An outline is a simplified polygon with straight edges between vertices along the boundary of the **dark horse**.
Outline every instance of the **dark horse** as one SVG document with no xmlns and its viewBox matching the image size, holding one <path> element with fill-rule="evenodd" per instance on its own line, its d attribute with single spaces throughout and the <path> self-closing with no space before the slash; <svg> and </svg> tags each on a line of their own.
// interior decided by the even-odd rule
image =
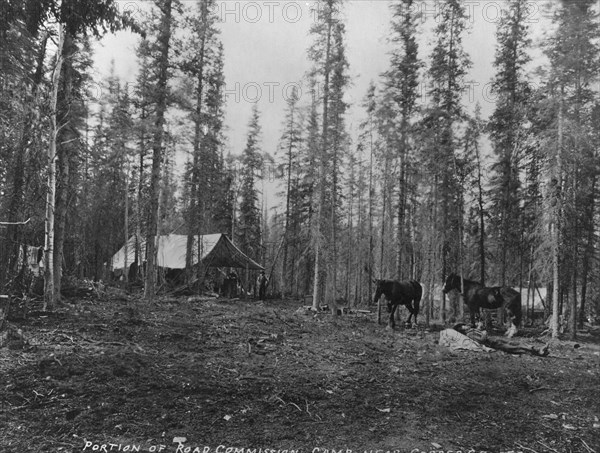
<svg viewBox="0 0 600 453">
<path fill-rule="evenodd" d="M 503 308 L 507 314 L 512 325 L 508 333 L 511 337 L 516 332 L 516 328 L 520 324 L 522 316 L 521 298 L 520 293 L 509 287 L 486 287 L 475 281 L 463 279 L 464 291 L 463 295 L 465 304 L 469 307 L 471 323 L 474 328 L 475 324 L 475 314 L 479 315 L 480 309 L 492 309 Z M 461 277 L 453 273 L 449 275 L 442 290 L 445 294 L 453 290 L 461 292 Z"/>
<path fill-rule="evenodd" d="M 390 314 L 388 327 L 395 328 L 394 314 L 399 305 L 405 305 L 408 309 L 410 313 L 406 323 L 410 323 L 412 317 L 414 316 L 414 322 L 416 323 L 419 310 L 419 306 L 422 295 L 422 287 L 419 282 L 413 280 L 406 282 L 400 282 L 393 280 L 375 280 L 376 288 L 376 292 L 374 298 L 376 304 L 383 293 L 387 300 L 387 309 Z"/>
</svg>

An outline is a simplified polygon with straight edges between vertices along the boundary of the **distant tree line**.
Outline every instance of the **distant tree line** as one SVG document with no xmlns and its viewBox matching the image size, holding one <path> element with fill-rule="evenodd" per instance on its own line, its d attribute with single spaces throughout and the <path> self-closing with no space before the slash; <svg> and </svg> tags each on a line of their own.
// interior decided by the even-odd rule
<svg viewBox="0 0 600 453">
<path fill-rule="evenodd" d="M 496 30 L 495 75 L 490 82 L 496 105 L 489 119 L 483 120 L 479 104 L 470 112 L 466 107 L 467 78 L 472 62 L 462 46 L 469 33 L 466 7 L 456 0 L 442 1 L 435 21 L 433 47 L 427 59 L 419 59 L 419 39 L 424 20 L 413 0 L 392 3 L 389 67 L 369 88 L 363 101 L 364 119 L 353 143 L 345 129 L 343 94 L 348 85 L 340 2 L 324 1 L 312 32 L 314 43 L 308 52 L 314 68 L 307 74 L 308 85 L 322 88 L 307 106 L 289 102 L 279 156 L 286 168 L 285 209 L 275 219 L 286 250 L 280 269 L 281 290 L 289 294 L 312 292 L 314 305 L 326 302 L 334 308 L 336 299 L 358 304 L 370 301 L 372 278 L 420 279 L 426 289 L 425 317 L 450 319 L 463 314 L 457 298 L 446 301 L 438 286 L 453 271 L 490 285 L 510 285 L 534 293 L 536 288 L 547 287 L 546 314 L 552 313 L 553 334 L 558 334 L 560 319 L 573 335 L 588 313 L 598 313 L 600 300 L 598 282 L 598 157 L 599 67 L 598 14 L 592 1 L 564 1 L 551 7 L 553 29 L 539 45 L 548 64 L 533 68 L 529 2 L 518 0 L 506 2 Z M 440 307 L 433 303 L 433 296 L 442 298 Z M 523 293 L 523 305 L 532 304 Z"/>
<path fill-rule="evenodd" d="M 342 0 L 320 0 L 307 51 L 311 66 L 303 76 L 310 96 L 301 97 L 296 90 L 288 97 L 279 146 L 272 156 L 263 149 L 259 108 L 252 107 L 245 148 L 232 155 L 226 152 L 224 54 L 213 0 L 200 0 L 192 4 L 178 0 L 153 0 L 143 20 L 120 11 L 116 1 L 27 0 L 20 2 L 2 1 L 0 20 L 1 79 L 0 92 L 0 221 L 17 222 L 33 219 L 25 225 L 5 225 L 0 231 L 0 284 L 4 290 L 24 285 L 22 244 L 43 245 L 46 251 L 45 299 L 50 309 L 58 299 L 63 278 L 105 278 L 113 254 L 132 236 L 136 238 L 133 265 L 149 300 L 157 293 L 155 237 L 175 231 L 187 235 L 186 278 L 190 284 L 201 281 L 207 270 L 193 264 L 203 252 L 197 234 L 228 233 L 247 255 L 272 267 L 271 290 L 289 296 L 312 294 L 313 306 L 326 303 L 334 310 L 343 301 L 358 305 L 370 303 L 373 278 L 417 279 L 425 288 L 424 318 L 452 319 L 462 314 L 462 305 L 437 293 L 442 280 L 453 271 L 491 285 L 547 289 L 545 304 L 556 336 L 564 320 L 573 336 L 586 315 L 600 312 L 597 181 L 600 171 L 599 22 L 594 0 L 564 0 L 551 6 L 553 28 L 540 43 L 533 44 L 529 28 L 530 6 L 526 0 L 507 0 L 496 28 L 495 72 L 491 85 L 496 102 L 490 118 L 482 118 L 480 105 L 468 110 L 465 97 L 472 61 L 463 46 L 469 32 L 467 12 L 460 0 L 441 0 L 433 31 L 432 47 L 425 59 L 419 49 L 425 21 L 412 0 L 397 0 L 391 4 L 389 68 L 370 85 L 361 103 L 363 114 L 356 131 L 348 130 L 346 93 L 351 83 Z M 140 71 L 133 91 L 112 72 L 104 81 L 100 100 L 89 93 L 93 62 L 92 44 L 105 34 L 127 28 L 140 35 L 136 56 Z M 273 211 L 266 211 L 260 184 L 262 169 L 271 162 L 281 166 L 281 205 Z M 539 46 L 547 63 L 534 68 L 531 54 Z M 186 155 L 183 171 L 176 159 L 182 149 Z"/>
</svg>

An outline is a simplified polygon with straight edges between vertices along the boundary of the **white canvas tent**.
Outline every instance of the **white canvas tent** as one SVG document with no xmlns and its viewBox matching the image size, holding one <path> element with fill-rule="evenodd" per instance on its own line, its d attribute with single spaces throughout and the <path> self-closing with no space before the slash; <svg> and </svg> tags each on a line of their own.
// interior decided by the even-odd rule
<svg viewBox="0 0 600 453">
<path fill-rule="evenodd" d="M 201 260 L 204 265 L 211 267 L 231 267 L 258 270 L 265 270 L 262 266 L 239 250 L 225 234 L 201 235 Z M 170 234 L 158 237 L 157 265 L 164 268 L 175 269 L 185 269 L 186 261 L 187 235 Z M 112 270 L 125 269 L 125 245 L 112 257 Z M 134 263 L 136 239 L 133 235 L 129 240 L 127 246 L 127 267 Z M 193 264 L 198 264 L 198 236 L 196 236 L 193 247 Z M 140 238 L 139 246 L 141 255 L 140 261 L 145 262 L 145 238 Z"/>
</svg>

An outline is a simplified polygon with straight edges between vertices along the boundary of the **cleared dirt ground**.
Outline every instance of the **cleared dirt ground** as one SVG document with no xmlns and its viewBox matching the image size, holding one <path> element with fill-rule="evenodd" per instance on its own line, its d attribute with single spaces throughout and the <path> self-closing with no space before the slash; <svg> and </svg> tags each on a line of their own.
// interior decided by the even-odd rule
<svg viewBox="0 0 600 453">
<path fill-rule="evenodd" d="M 398 329 L 392 332 L 376 323 L 376 314 L 353 314 L 335 317 L 329 314 L 306 312 L 298 301 L 266 301 L 163 299 L 149 305 L 136 299 L 105 298 L 101 300 L 70 300 L 51 314 L 32 313 L 14 326 L 21 328 L 29 344 L 14 341 L 0 351 L 0 452 L 144 451 L 222 453 L 274 453 L 295 450 L 305 453 L 364 453 L 450 451 L 600 453 L 600 338 L 585 334 L 577 344 L 565 341 L 551 344 L 550 357 L 516 356 L 503 353 L 454 352 L 437 344 L 440 328 Z M 523 331 L 521 340 L 540 345 L 548 339 L 537 339 L 533 331 Z"/>
</svg>

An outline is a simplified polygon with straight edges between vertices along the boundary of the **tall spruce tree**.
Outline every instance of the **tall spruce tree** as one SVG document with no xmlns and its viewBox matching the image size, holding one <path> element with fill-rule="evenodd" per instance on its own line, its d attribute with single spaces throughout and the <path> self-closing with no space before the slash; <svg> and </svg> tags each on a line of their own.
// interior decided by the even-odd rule
<svg viewBox="0 0 600 453">
<path fill-rule="evenodd" d="M 330 128 L 329 134 L 331 142 L 331 158 L 329 167 L 327 183 L 330 188 L 331 197 L 329 219 L 330 241 L 331 245 L 330 266 L 331 271 L 330 286 L 330 297 L 335 307 L 335 301 L 339 299 L 338 276 L 339 270 L 338 231 L 340 227 L 340 211 L 342 198 L 341 189 L 340 172 L 344 159 L 349 152 L 349 138 L 345 129 L 344 116 L 348 106 L 344 99 L 344 93 L 348 83 L 347 69 L 348 65 L 345 54 L 345 46 L 344 42 L 345 28 L 343 23 L 338 23 L 335 28 L 333 36 L 333 59 L 334 68 L 331 79 L 331 105 L 329 112 L 331 118 L 329 122 Z M 333 307 L 334 313 L 338 313 L 337 308 Z"/>
<path fill-rule="evenodd" d="M 477 244 L 476 251 L 472 254 L 478 258 L 467 262 L 469 269 L 479 269 L 479 280 L 482 285 L 485 285 L 486 277 L 486 224 L 485 220 L 487 215 L 486 202 L 486 196 L 484 188 L 485 181 L 484 166 L 484 158 L 480 144 L 481 138 L 485 125 L 481 117 L 481 108 L 479 102 L 475 108 L 474 116 L 468 120 L 464 138 L 465 157 L 471 164 L 473 168 L 468 186 L 475 206 L 470 211 L 468 237 L 473 238 L 469 243 Z"/>
<path fill-rule="evenodd" d="M 304 145 L 301 149 L 300 166 L 304 170 L 299 177 L 298 196 L 300 208 L 297 225 L 298 229 L 298 243 L 303 245 L 301 264 L 298 265 L 302 279 L 301 290 L 305 293 L 311 293 L 313 289 L 314 268 L 315 260 L 313 241 L 316 217 L 316 211 L 315 207 L 318 194 L 317 188 L 319 175 L 317 163 L 320 150 L 320 131 L 319 102 L 317 80 L 313 76 L 309 77 L 310 103 L 304 126 L 305 134 L 305 140 Z"/>
<path fill-rule="evenodd" d="M 49 7 L 58 23 L 59 31 L 59 54 L 56 67 L 60 69 L 59 73 L 54 73 L 53 83 L 51 121 L 49 160 L 49 173 L 46 244 L 47 250 L 46 257 L 45 308 L 51 308 L 60 296 L 60 283 L 62 274 L 63 256 L 68 199 L 68 195 L 74 191 L 72 163 L 77 161 L 77 154 L 81 144 L 79 128 L 81 124 L 81 109 L 77 109 L 76 94 L 81 88 L 81 77 L 78 84 L 74 79 L 76 75 L 75 58 L 81 44 L 85 49 L 85 37 L 91 35 L 98 37 L 108 31 L 115 31 L 132 24 L 128 16 L 123 16 L 114 0 L 105 0 L 91 4 L 84 4 L 75 0 L 67 0 Z M 58 158 L 57 165 L 54 158 Z"/>
<path fill-rule="evenodd" d="M 374 175 L 373 173 L 375 156 L 377 152 L 377 110 L 376 87 L 373 81 L 371 81 L 368 88 L 363 104 L 367 117 L 360 125 L 359 146 L 360 152 L 365 151 L 366 156 L 366 175 L 363 177 L 367 180 L 366 185 L 367 207 L 366 209 L 367 235 L 366 253 L 360 253 L 364 260 L 359 267 L 366 272 L 367 305 L 371 305 L 373 290 L 372 286 L 374 277 L 373 271 L 374 269 L 374 248 L 375 244 L 374 225 L 374 209 L 375 199 Z M 360 156 L 359 163 L 361 167 L 361 173 L 364 165 Z M 362 284 L 364 277 L 358 280 Z"/>
<path fill-rule="evenodd" d="M 260 176 L 263 164 L 263 154 L 260 147 L 261 134 L 260 117 L 258 106 L 253 104 L 251 117 L 248 127 L 247 140 L 242 159 L 241 192 L 241 199 L 237 234 L 240 247 L 251 258 L 261 261 L 262 255 L 261 209 L 259 205 L 259 192 L 257 186 L 257 180 Z"/>
<path fill-rule="evenodd" d="M 212 193 L 209 181 L 211 176 L 215 174 L 214 162 L 215 157 L 207 148 L 209 128 L 207 97 L 208 74 L 218 51 L 218 31 L 215 26 L 217 19 L 213 6 L 215 1 L 210 0 L 197 2 L 196 10 L 188 19 L 188 25 L 192 32 L 185 45 L 184 53 L 188 56 L 182 60 L 181 69 L 184 75 L 189 78 L 193 92 L 189 97 L 194 100 L 185 108 L 190 111 L 193 125 L 191 159 L 187 170 L 188 190 L 188 197 L 186 219 L 187 232 L 186 265 L 188 280 L 191 280 L 194 263 L 199 261 L 202 251 L 202 241 L 195 241 L 194 238 L 200 236 L 207 230 L 206 219 L 210 201 L 207 196 Z M 198 273 L 196 277 L 200 279 L 203 271 L 197 266 Z M 194 243 L 198 249 L 194 251 Z"/>
<path fill-rule="evenodd" d="M 423 126 L 430 138 L 428 146 L 421 149 L 426 154 L 425 159 L 431 166 L 434 188 L 433 192 L 437 194 L 436 204 L 439 211 L 438 224 L 434 226 L 441 238 L 442 281 L 449 273 L 461 268 L 459 253 L 461 240 L 460 233 L 463 220 L 462 203 L 462 188 L 459 181 L 460 165 L 458 127 L 466 117 L 461 99 L 465 86 L 465 78 L 471 62 L 463 47 L 462 42 L 468 23 L 464 5 L 457 0 L 444 0 L 436 19 L 438 24 L 435 28 L 435 43 L 431 56 L 431 61 L 428 73 L 430 84 L 429 94 L 430 102 L 423 121 Z M 445 296 L 442 309 L 445 317 Z"/>
<path fill-rule="evenodd" d="M 139 67 L 132 102 L 134 109 L 134 118 L 133 131 L 136 151 L 137 155 L 133 169 L 135 173 L 134 179 L 137 187 L 133 207 L 135 223 L 134 230 L 134 253 L 132 278 L 145 280 L 144 266 L 141 265 L 146 256 L 146 249 L 142 249 L 149 222 L 149 202 L 150 198 L 149 185 L 149 171 L 152 165 L 152 149 L 151 136 L 154 106 L 153 101 L 155 78 L 156 74 L 153 70 L 153 60 L 152 55 L 154 47 L 146 36 L 141 39 L 136 49 L 136 54 Z"/>
<path fill-rule="evenodd" d="M 208 161 L 210 186 L 209 191 L 211 195 L 210 202 L 210 232 L 216 232 L 227 233 L 231 231 L 232 225 L 233 182 L 231 174 L 226 167 L 223 148 L 226 140 L 225 135 L 225 98 L 223 94 L 225 85 L 224 66 L 224 48 L 222 42 L 217 42 L 213 51 L 212 62 L 207 79 L 207 94 L 206 101 L 208 129 L 205 138 L 204 146 L 210 157 Z"/>
<path fill-rule="evenodd" d="M 502 285 L 516 283 L 517 272 L 507 277 L 508 269 L 519 269 L 517 258 L 522 256 L 520 239 L 522 226 L 519 176 L 520 164 L 523 158 L 523 145 L 527 131 L 523 127 L 527 120 L 527 102 L 530 97 L 530 91 L 525 69 L 531 58 L 527 52 L 531 42 L 528 36 L 528 21 L 529 7 L 527 0 L 513 0 L 508 3 L 506 13 L 501 16 L 496 34 L 497 44 L 494 65 L 497 71 L 492 84 L 497 99 L 495 109 L 490 119 L 488 127 L 497 161 L 493 168 L 494 174 L 492 181 L 492 224 L 497 226 L 493 231 L 499 264 L 497 281 Z M 513 261 L 507 262 L 511 256 Z"/>
<path fill-rule="evenodd" d="M 107 94 L 102 100 L 95 118 L 96 125 L 90 132 L 92 136 L 91 142 L 85 151 L 84 164 L 80 172 L 77 209 L 83 226 L 80 240 L 84 241 L 83 246 L 85 272 L 97 279 L 103 278 L 103 266 L 109 262 L 113 254 L 123 243 L 128 234 L 129 225 L 125 226 L 128 221 L 129 177 L 128 170 L 132 152 L 132 121 L 129 94 L 123 88 L 117 78 L 112 75 L 107 79 Z"/>
<path fill-rule="evenodd" d="M 392 5 L 392 33 L 391 42 L 393 46 L 390 56 L 390 69 L 384 73 L 384 90 L 386 96 L 390 96 L 393 101 L 393 113 L 397 127 L 389 129 L 390 135 L 385 138 L 391 148 L 397 149 L 397 157 L 399 169 L 397 184 L 397 231 L 396 254 L 396 277 L 402 281 L 407 275 L 404 252 L 407 248 L 406 239 L 407 220 L 408 178 L 412 143 L 414 143 L 414 133 L 411 127 L 415 120 L 414 116 L 418 97 L 419 73 L 421 63 L 418 58 L 417 25 L 420 19 L 413 0 L 403 0 Z"/>
<path fill-rule="evenodd" d="M 294 89 L 288 99 L 284 123 L 284 128 L 279 147 L 284 156 L 285 188 L 284 196 L 285 202 L 283 237 L 282 278 L 282 290 L 283 294 L 290 292 L 294 275 L 294 263 L 296 259 L 295 254 L 290 262 L 291 243 L 298 239 L 293 236 L 293 226 L 297 221 L 298 214 L 297 189 L 298 180 L 297 171 L 299 167 L 300 149 L 302 141 L 301 118 L 298 105 L 299 100 L 298 91 Z"/>
<path fill-rule="evenodd" d="M 393 208 L 396 191 L 398 170 L 397 161 L 397 149 L 394 141 L 389 139 L 395 135 L 396 125 L 395 105 L 391 97 L 381 93 L 376 112 L 377 124 L 377 133 L 380 138 L 381 146 L 376 147 L 377 172 L 383 176 L 379 178 L 379 193 L 381 201 L 381 210 L 379 230 L 378 256 L 378 278 L 384 278 L 395 273 L 397 253 L 393 247 L 385 246 L 394 242 L 394 238 L 398 236 L 394 227 L 395 214 Z"/>
<path fill-rule="evenodd" d="M 592 138 L 597 127 L 593 122 L 593 107 L 599 102 L 592 86 L 597 83 L 600 64 L 598 39 L 600 30 L 592 1 L 564 0 L 555 14 L 556 33 L 549 41 L 546 52 L 550 62 L 546 89 L 554 117 L 553 126 L 547 131 L 546 139 L 553 152 L 547 158 L 547 172 L 550 183 L 547 192 L 553 276 L 553 315 L 551 324 L 553 337 L 557 337 L 559 333 L 560 300 L 566 295 L 569 302 L 569 329 L 572 339 L 576 334 L 578 288 L 581 283 L 579 279 L 579 251 L 584 236 L 582 226 L 594 229 L 594 217 L 595 187 L 599 169 L 594 165 L 595 143 Z"/>
<path fill-rule="evenodd" d="M 36 211 L 40 208 L 25 200 L 38 199 L 36 179 L 32 176 L 40 173 L 40 143 L 45 132 L 41 99 L 45 92 L 44 81 L 45 61 L 49 36 L 41 27 L 49 6 L 32 0 L 2 4 L 2 16 L 0 20 L 0 48 L 2 73 L 0 79 L 0 159 L 0 191 L 5 195 L 0 202 L 0 209 L 4 214 L 1 220 L 9 222 L 0 241 L 0 254 L 5 258 L 0 261 L 0 288 L 4 288 L 4 282 L 12 280 L 15 284 L 12 291 L 16 293 L 25 289 L 23 278 L 24 259 L 19 260 L 20 243 L 41 243 L 33 234 L 34 229 L 20 225 L 26 218 L 38 217 Z M 16 279 L 10 279 L 8 274 L 16 275 Z"/>
<path fill-rule="evenodd" d="M 147 264 L 144 293 L 146 299 L 151 300 L 155 297 L 156 291 L 157 269 L 157 238 L 158 234 L 161 168 L 164 158 L 166 114 L 169 102 L 169 90 L 168 83 L 172 63 L 170 53 L 174 28 L 174 10 L 178 5 L 178 0 L 156 0 L 155 5 L 158 10 L 158 17 L 155 18 L 157 27 L 154 31 L 152 59 L 155 70 L 152 103 L 154 108 L 152 138 L 152 168 L 150 180 L 149 223 L 146 237 L 147 253 L 146 258 Z"/>
<path fill-rule="evenodd" d="M 326 244 L 325 237 L 335 233 L 335 221 L 336 177 L 338 169 L 331 166 L 341 143 L 345 107 L 342 100 L 344 87 L 346 82 L 344 72 L 347 64 L 344 54 L 344 29 L 339 10 L 342 3 L 338 0 L 323 0 L 319 5 L 318 15 L 310 30 L 315 40 L 307 53 L 313 65 L 312 76 L 320 82 L 322 97 L 319 101 L 322 108 L 319 149 L 316 161 L 318 169 L 317 179 L 316 215 L 313 228 L 314 268 L 313 293 L 313 309 L 317 310 L 319 305 L 323 300 L 323 291 L 328 285 L 327 261 L 330 256 Z M 335 302 L 335 273 L 334 268 L 333 281 L 328 295 L 333 312 L 337 313 Z M 330 221 L 328 234 L 326 221 L 329 217 Z"/>
</svg>

